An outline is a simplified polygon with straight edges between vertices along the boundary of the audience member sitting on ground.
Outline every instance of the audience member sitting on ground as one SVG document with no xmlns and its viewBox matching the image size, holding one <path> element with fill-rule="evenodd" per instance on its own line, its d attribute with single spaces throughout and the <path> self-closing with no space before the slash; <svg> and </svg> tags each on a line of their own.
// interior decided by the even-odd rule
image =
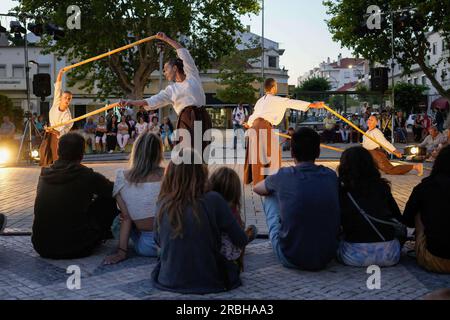
<svg viewBox="0 0 450 320">
<path fill-rule="evenodd" d="M 339 131 L 341 138 L 342 143 L 347 143 L 351 142 L 349 140 L 350 134 L 350 130 L 348 125 L 343 123 L 340 123 L 339 126 Z"/>
<path fill-rule="evenodd" d="M 92 117 L 89 117 L 83 128 L 83 133 L 86 144 L 90 144 L 93 152 L 95 153 L 96 149 L 96 148 L 95 141 L 96 143 L 95 137 L 97 125 L 96 122 L 95 124 Z"/>
<path fill-rule="evenodd" d="M 138 118 L 138 122 L 135 126 L 135 130 L 136 134 L 137 137 L 142 134 L 148 130 L 148 123 L 144 121 L 143 115 Z"/>
<path fill-rule="evenodd" d="M 127 115 L 126 118 L 126 122 L 128 123 L 129 127 L 129 134 L 131 139 L 135 139 L 136 135 L 136 128 L 135 130 L 136 121 L 132 119 L 133 118 L 129 115 Z M 129 110 L 128 108 L 127 110 Z"/>
<path fill-rule="evenodd" d="M 429 133 L 425 138 L 422 143 L 418 145 L 427 149 L 427 155 L 430 156 L 439 146 L 441 144 L 446 142 L 446 136 L 438 131 L 437 127 L 433 126 L 428 129 L 428 133 Z"/>
<path fill-rule="evenodd" d="M 362 145 L 365 149 L 369 151 L 373 158 L 379 170 L 389 175 L 404 175 L 412 170 L 416 170 L 419 176 L 423 176 L 423 164 L 419 163 L 414 165 L 398 165 L 396 166 L 392 165 L 387 156 L 385 151 L 376 143 L 365 136 L 364 136 Z M 402 158 L 402 153 L 393 146 L 389 141 L 387 141 L 382 132 L 376 127 L 378 122 L 377 118 L 374 116 L 370 116 L 367 122 L 368 130 L 366 134 L 373 138 L 387 148 L 391 149 L 398 158 Z"/>
<path fill-rule="evenodd" d="M 289 138 L 284 138 L 282 142 L 281 143 L 283 152 L 284 151 L 290 151 L 291 147 L 291 139 Z M 295 132 L 294 128 L 293 127 L 289 127 L 286 134 L 291 137 L 292 137 Z"/>
<path fill-rule="evenodd" d="M 269 176 L 254 187 L 254 192 L 265 197 L 264 206 L 270 238 L 275 254 L 283 266 L 308 270 L 317 270 L 324 269 L 335 256 L 338 245 L 338 236 L 340 225 L 340 214 L 338 194 L 338 182 L 336 174 L 333 170 L 322 166 L 315 165 L 315 160 L 320 156 L 320 137 L 312 128 L 301 128 L 292 137 L 291 150 L 296 166 L 281 168 L 276 174 Z"/>
<path fill-rule="evenodd" d="M 415 227 L 416 233 L 416 240 L 415 247 L 418 264 L 427 270 L 432 272 L 443 273 L 450 273 L 450 180 L 450 146 L 443 148 L 436 159 L 431 173 L 429 177 L 423 179 L 421 183 L 415 187 L 406 205 L 402 219 L 408 227 Z"/>
<path fill-rule="evenodd" d="M 124 152 L 127 144 L 130 137 L 130 132 L 129 134 L 130 127 L 126 120 L 126 116 L 122 116 L 121 118 L 121 122 L 117 125 L 118 130 L 117 135 L 117 142 L 119 146 L 121 152 Z"/>
<path fill-rule="evenodd" d="M 108 256 L 105 260 L 105 264 L 112 264 L 117 263 L 127 258 L 128 243 L 130 236 L 134 244 L 134 248 L 137 254 L 143 256 L 156 256 L 157 252 L 154 240 L 153 226 L 156 213 L 156 203 L 161 187 L 161 182 L 164 172 L 161 163 L 163 159 L 162 150 L 162 143 L 158 136 L 148 132 L 145 132 L 139 136 L 133 146 L 130 161 L 130 170 L 117 170 L 113 193 L 117 201 L 120 211 L 121 222 L 120 225 L 119 246 L 117 251 L 114 255 Z M 119 224 L 117 217 L 114 224 Z"/>
<path fill-rule="evenodd" d="M 110 230 L 112 222 L 117 213 L 116 201 L 112 197 L 113 183 L 102 175 L 82 165 L 85 142 L 83 137 L 76 133 L 69 133 L 62 136 L 59 141 L 58 150 L 59 159 L 50 166 L 42 169 L 38 184 L 34 210 L 34 218 L 32 230 L 32 242 L 35 250 L 44 258 L 63 259 L 73 259 L 88 256 L 101 241 L 108 238 L 111 234 Z"/>
<path fill-rule="evenodd" d="M 433 161 L 435 160 L 442 149 L 449 145 L 450 145 L 450 129 L 446 129 L 443 134 L 446 139 L 441 143 L 438 146 L 431 154 L 430 160 Z"/>
<path fill-rule="evenodd" d="M 323 120 L 324 128 L 323 134 L 326 143 L 333 143 L 335 142 L 335 138 L 336 132 L 335 133 L 336 122 L 333 118 L 331 114 L 332 113 L 328 113 L 326 118 Z"/>
<path fill-rule="evenodd" d="M 220 253 L 222 243 L 221 238 L 222 233 L 226 233 L 235 247 L 243 248 L 248 242 L 248 238 L 235 219 L 228 204 L 220 194 L 212 191 L 206 193 L 208 174 L 207 166 L 203 165 L 202 157 L 191 149 L 185 148 L 180 155 L 169 163 L 162 184 L 158 202 L 159 209 L 155 223 L 155 242 L 159 245 L 161 252 L 158 258 L 158 262 L 152 274 L 153 284 L 158 289 L 184 293 L 204 294 L 224 291 L 238 287 L 241 283 L 239 276 L 239 266 L 231 261 L 227 261 Z"/>
<path fill-rule="evenodd" d="M 95 140 L 96 150 L 102 152 L 102 153 L 106 151 L 106 146 L 107 128 L 107 124 L 106 124 L 104 116 L 100 116 L 96 127 L 95 136 Z"/>
<path fill-rule="evenodd" d="M 239 225 L 240 225 L 243 230 L 245 226 L 241 216 L 241 200 L 242 194 L 241 185 L 241 181 L 237 173 L 233 169 L 226 167 L 222 167 L 213 172 L 209 180 L 209 184 L 212 191 L 219 193 L 228 203 L 232 213 Z M 220 252 L 227 260 L 233 261 L 239 265 L 241 270 L 243 270 L 243 264 L 244 248 L 240 248 L 234 245 L 226 233 L 222 233 L 222 244 Z M 257 235 L 257 229 L 254 225 L 250 225 L 245 231 L 249 239 L 249 242 L 253 240 Z"/>
<path fill-rule="evenodd" d="M 157 135 L 161 135 L 160 134 L 161 129 L 158 121 L 159 121 L 158 117 L 157 116 L 153 116 L 151 122 L 150 124 L 149 122 L 149 131 Z"/>
<path fill-rule="evenodd" d="M 1 125 L 0 126 L 0 141 L 5 141 L 12 140 L 14 137 L 16 129 L 15 125 L 11 122 L 9 116 L 3 116 L 3 121 Z"/>
<path fill-rule="evenodd" d="M 116 147 L 117 143 L 118 123 L 118 118 L 116 115 L 112 115 L 111 119 L 107 124 L 107 136 L 106 140 L 107 142 L 107 150 L 109 153 L 113 153 Z"/>
<path fill-rule="evenodd" d="M 170 117 L 165 117 L 161 126 L 161 136 L 165 150 L 171 151 L 169 150 L 171 150 L 173 146 L 172 137 L 174 129 L 173 125 L 169 118 Z"/>
<path fill-rule="evenodd" d="M 377 219 L 392 223 L 391 219 L 401 220 L 400 210 L 391 193 L 389 182 L 381 177 L 372 157 L 366 149 L 358 146 L 348 149 L 342 154 L 338 170 L 340 185 L 340 190 L 339 194 L 343 235 L 338 251 L 338 259 L 346 265 L 364 267 L 372 265 L 385 266 L 391 266 L 398 263 L 401 255 L 401 246 L 398 240 L 394 238 L 395 230 L 393 226 L 370 220 L 365 214 Z M 364 214 L 357 208 L 363 209 Z"/>
</svg>

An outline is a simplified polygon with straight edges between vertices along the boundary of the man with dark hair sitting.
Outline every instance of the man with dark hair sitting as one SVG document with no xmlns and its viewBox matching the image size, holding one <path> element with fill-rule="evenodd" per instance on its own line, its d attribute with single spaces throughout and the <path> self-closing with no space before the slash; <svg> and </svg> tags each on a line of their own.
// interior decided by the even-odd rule
<svg viewBox="0 0 450 320">
<path fill-rule="evenodd" d="M 295 162 L 295 166 L 281 168 L 276 174 L 269 176 L 255 186 L 254 190 L 257 194 L 265 196 L 264 206 L 269 232 L 269 237 L 276 255 L 283 266 L 290 268 L 298 268 L 306 270 L 319 270 L 325 268 L 335 255 L 338 244 L 338 235 L 340 224 L 340 212 L 338 196 L 338 182 L 336 173 L 331 169 L 321 166 L 315 165 L 315 160 L 320 156 L 320 137 L 312 128 L 301 128 L 292 136 L 291 153 Z"/>
<path fill-rule="evenodd" d="M 80 164 L 83 158 L 85 142 L 84 138 L 76 133 L 67 133 L 59 139 L 58 152 L 59 158 L 49 168 L 42 168 L 37 189 L 37 194 L 35 202 L 32 242 L 35 250 L 43 257 L 57 259 L 70 259 L 88 256 L 99 243 L 110 235 L 110 228 L 113 220 L 117 214 L 116 202 L 112 197 L 113 183 L 102 175 Z"/>
</svg>

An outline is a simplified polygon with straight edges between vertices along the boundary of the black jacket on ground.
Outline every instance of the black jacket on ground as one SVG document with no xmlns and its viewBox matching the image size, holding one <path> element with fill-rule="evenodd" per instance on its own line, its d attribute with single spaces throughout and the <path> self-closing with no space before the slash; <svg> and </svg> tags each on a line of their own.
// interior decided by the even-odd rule
<svg viewBox="0 0 450 320">
<path fill-rule="evenodd" d="M 116 213 L 115 202 L 112 197 L 113 183 L 102 175 L 78 163 L 57 160 L 52 166 L 42 169 L 38 184 L 34 210 L 32 242 L 35 249 L 41 256 L 51 258 L 74 258 L 88 255 L 98 242 L 104 238 L 107 229 Z"/>
<path fill-rule="evenodd" d="M 446 259 L 450 259 L 450 177 L 441 176 L 435 177 L 431 176 L 423 179 L 421 183 L 415 187 L 406 205 L 403 217 L 404 222 L 408 227 L 415 228 L 415 218 L 417 214 L 421 214 L 421 219 L 424 226 L 424 232 L 426 237 L 427 249 L 433 255 Z"/>
</svg>

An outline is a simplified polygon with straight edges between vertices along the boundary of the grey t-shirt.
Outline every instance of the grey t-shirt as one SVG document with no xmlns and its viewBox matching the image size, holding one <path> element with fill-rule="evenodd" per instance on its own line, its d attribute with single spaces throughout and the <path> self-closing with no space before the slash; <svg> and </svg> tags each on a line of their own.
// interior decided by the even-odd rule
<svg viewBox="0 0 450 320">
<path fill-rule="evenodd" d="M 303 163 L 296 166 L 281 168 L 277 174 L 266 177 L 265 186 L 268 191 L 275 194 L 279 202 L 281 227 L 279 233 L 280 248 L 288 261 L 300 268 L 311 270 L 323 269 L 335 255 L 338 244 L 338 235 L 340 224 L 340 212 L 338 192 L 338 182 L 336 173 L 328 168 L 310 163 Z"/>
</svg>

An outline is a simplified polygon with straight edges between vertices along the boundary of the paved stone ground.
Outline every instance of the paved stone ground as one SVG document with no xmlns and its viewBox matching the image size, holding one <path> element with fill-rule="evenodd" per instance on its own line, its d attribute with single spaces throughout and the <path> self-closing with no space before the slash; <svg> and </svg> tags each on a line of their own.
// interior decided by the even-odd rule
<svg viewBox="0 0 450 320">
<path fill-rule="evenodd" d="M 381 290 L 367 290 L 366 282 L 369 276 L 364 268 L 345 267 L 333 261 L 326 270 L 314 273 L 287 269 L 277 263 L 268 240 L 258 239 L 247 247 L 245 260 L 246 268 L 242 275 L 243 286 L 235 290 L 225 293 L 200 296 L 194 295 L 182 295 L 159 291 L 151 286 L 150 275 L 156 260 L 152 258 L 133 257 L 122 263 L 112 266 L 102 266 L 102 259 L 116 247 L 115 241 L 109 241 L 90 258 L 68 261 L 56 261 L 40 258 L 33 250 L 29 236 L 0 236 L 0 299 L 198 299 L 406 299 L 419 299 L 431 291 L 445 287 L 450 287 L 450 275 L 439 275 L 426 272 L 417 266 L 414 259 L 404 255 L 399 265 L 381 270 Z M 15 168 L 0 168 L 0 212 L 7 214 L 9 220 L 7 232 L 22 231 L 29 231 L 32 223 L 33 215 L 33 204 L 39 171 L 37 167 L 17 167 Z M 261 198 L 253 193 L 250 187 L 244 187 L 244 208 L 248 224 L 256 224 L 264 235 L 267 231 L 262 210 Z M 395 197 L 402 211 L 413 187 L 421 180 L 416 175 L 409 174 L 401 177 L 389 176 Z M 66 282 L 70 274 L 65 273 L 69 265 L 78 265 L 81 270 L 81 290 L 67 290 Z M 125 163 L 90 163 L 89 166 L 113 179 L 115 170 L 126 165 Z M 339 165 L 335 160 L 321 163 L 334 169 Z M 229 165 L 242 175 L 242 165 Z M 286 160 L 282 165 L 291 165 L 292 161 Z M 211 166 L 212 171 L 219 166 Z"/>
</svg>

